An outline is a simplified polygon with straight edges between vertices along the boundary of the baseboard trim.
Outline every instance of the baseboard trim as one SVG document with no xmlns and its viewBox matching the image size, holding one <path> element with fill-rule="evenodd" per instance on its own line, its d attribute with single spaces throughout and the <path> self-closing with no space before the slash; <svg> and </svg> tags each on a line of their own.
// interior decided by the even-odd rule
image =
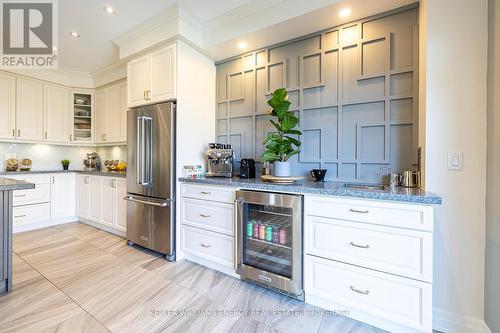
<svg viewBox="0 0 500 333">
<path fill-rule="evenodd" d="M 78 221 L 78 219 L 75 215 L 71 217 L 67 217 L 53 220 L 49 220 L 30 223 L 28 224 L 18 225 L 14 225 L 13 228 L 13 233 L 17 233 L 22 232 L 35 230 L 67 223 L 76 222 Z"/>
<path fill-rule="evenodd" d="M 433 329 L 446 333 L 492 333 L 488 326 L 486 324 L 484 320 L 476 318 L 466 316 L 462 316 L 442 310 L 434 308 L 433 313 Z"/>
<path fill-rule="evenodd" d="M 124 232 L 100 223 L 92 221 L 82 218 L 77 218 L 77 221 L 87 224 L 96 228 L 101 229 L 108 232 L 124 238 L 126 238 L 126 232 Z"/>
</svg>

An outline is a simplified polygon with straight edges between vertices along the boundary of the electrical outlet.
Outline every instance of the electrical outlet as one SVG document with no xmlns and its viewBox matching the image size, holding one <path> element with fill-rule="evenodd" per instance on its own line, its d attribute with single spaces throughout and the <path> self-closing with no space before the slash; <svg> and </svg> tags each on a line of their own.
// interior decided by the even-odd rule
<svg viewBox="0 0 500 333">
<path fill-rule="evenodd" d="M 449 152 L 448 155 L 448 170 L 463 170 L 463 153 L 461 152 Z"/>
</svg>

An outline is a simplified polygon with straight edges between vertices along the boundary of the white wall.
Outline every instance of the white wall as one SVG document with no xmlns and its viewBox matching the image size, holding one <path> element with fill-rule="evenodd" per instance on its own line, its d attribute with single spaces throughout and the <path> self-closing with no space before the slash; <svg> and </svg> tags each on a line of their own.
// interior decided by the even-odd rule
<svg viewBox="0 0 500 333">
<path fill-rule="evenodd" d="M 489 38 L 488 71 L 488 160 L 487 183 L 487 215 L 486 238 L 486 265 L 485 288 L 485 320 L 492 332 L 500 332 L 500 204 L 500 123 L 500 0 L 489 0 Z"/>
<path fill-rule="evenodd" d="M 435 310 L 434 327 L 449 332 L 473 332 L 482 330 L 484 314 L 484 280 L 486 161 L 486 107 L 487 39 L 487 0 L 422 0 L 421 29 L 424 55 L 421 79 L 425 79 L 425 106 L 425 136 L 426 150 L 425 155 L 426 189 L 443 196 L 443 205 L 436 208 L 435 225 L 434 306 Z M 447 171 L 447 155 L 449 151 L 464 152 L 464 171 Z"/>
</svg>

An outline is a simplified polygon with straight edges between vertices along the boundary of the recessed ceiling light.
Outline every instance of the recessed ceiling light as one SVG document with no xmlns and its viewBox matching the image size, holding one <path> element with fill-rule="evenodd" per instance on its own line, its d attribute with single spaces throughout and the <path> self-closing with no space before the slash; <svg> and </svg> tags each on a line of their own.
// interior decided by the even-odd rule
<svg viewBox="0 0 500 333">
<path fill-rule="evenodd" d="M 106 13 L 112 15 L 116 13 L 116 12 L 114 8 L 110 6 L 105 6 L 103 9 Z"/>
<path fill-rule="evenodd" d="M 244 49 L 248 47 L 247 43 L 246 43 L 242 41 L 243 42 L 239 42 L 238 45 L 238 46 L 240 49 Z"/>
<path fill-rule="evenodd" d="M 73 32 L 70 32 L 70 35 L 75 38 L 79 38 L 80 36 L 81 35 L 77 32 L 75 31 L 71 31 Z"/>
<path fill-rule="evenodd" d="M 352 12 L 351 8 L 344 8 L 339 11 L 339 16 L 342 17 L 346 17 L 350 16 Z"/>
</svg>

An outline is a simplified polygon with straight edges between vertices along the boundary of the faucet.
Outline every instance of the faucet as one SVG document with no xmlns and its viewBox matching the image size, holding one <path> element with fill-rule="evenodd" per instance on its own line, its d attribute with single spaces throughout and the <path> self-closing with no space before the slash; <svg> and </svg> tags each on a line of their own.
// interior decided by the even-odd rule
<svg viewBox="0 0 500 333">
<path fill-rule="evenodd" d="M 382 167 L 378 170 L 377 175 L 380 176 L 382 170 L 387 169 L 389 172 L 389 176 L 392 172 L 392 169 L 390 167 L 384 166 Z"/>
<path fill-rule="evenodd" d="M 377 175 L 380 176 L 382 170 L 387 169 L 389 172 L 388 176 L 389 174 L 390 184 L 391 188 L 394 188 L 399 185 L 401 176 L 398 174 L 393 174 L 391 168 L 386 166 L 383 166 L 378 170 Z"/>
</svg>

